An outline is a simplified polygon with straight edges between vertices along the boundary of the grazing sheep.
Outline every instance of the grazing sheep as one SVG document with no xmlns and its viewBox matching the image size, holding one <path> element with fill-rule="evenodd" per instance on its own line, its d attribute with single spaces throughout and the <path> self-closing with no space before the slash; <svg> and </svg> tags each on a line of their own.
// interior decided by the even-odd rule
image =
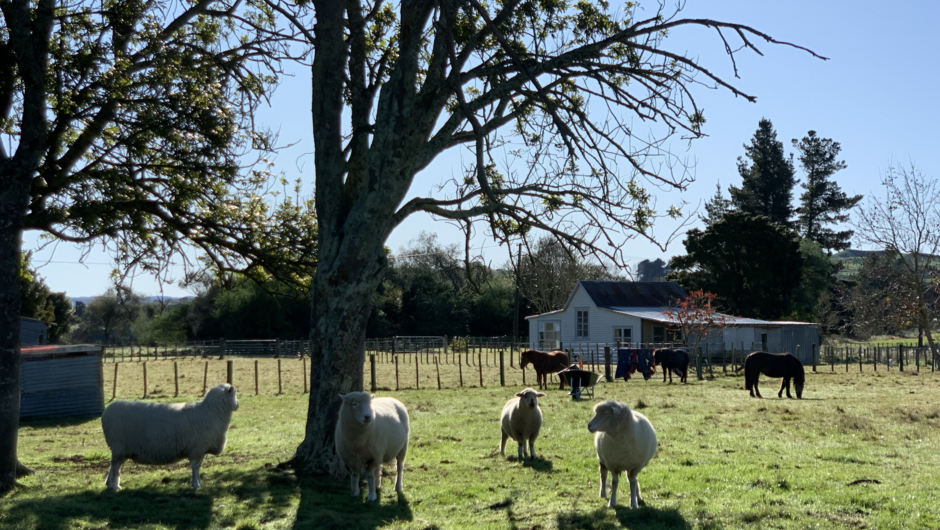
<svg viewBox="0 0 940 530">
<path fill-rule="evenodd" d="M 368 487 L 367 501 L 377 501 L 376 490 L 380 484 L 382 464 L 397 460 L 396 492 L 403 492 L 403 469 L 409 440 L 409 417 L 405 407 L 399 400 L 389 397 L 375 397 L 365 392 L 352 392 L 341 396 L 342 400 L 335 432 L 335 441 L 337 453 L 349 469 L 351 474 L 351 496 L 358 496 L 360 492 L 359 479 L 361 473 L 365 474 Z"/>
<path fill-rule="evenodd" d="M 237 391 L 232 385 L 223 384 L 212 388 L 205 395 L 202 401 L 172 404 L 117 401 L 108 406 L 102 416 L 102 426 L 107 445 L 112 451 L 111 466 L 105 483 L 109 489 L 120 490 L 120 470 L 125 461 L 129 459 L 139 464 L 158 465 L 170 464 L 188 458 L 192 469 L 192 488 L 201 488 L 200 467 L 206 454 L 219 455 L 225 447 L 226 435 L 233 411 L 238 409 Z"/>
<path fill-rule="evenodd" d="M 526 389 L 518 393 L 504 405 L 501 415 L 501 423 L 502 439 L 500 445 L 500 454 L 503 455 L 507 439 L 511 438 L 518 443 L 518 457 L 521 461 L 526 453 L 525 444 L 529 444 L 529 457 L 535 459 L 534 441 L 538 436 L 542 423 L 542 414 L 538 404 L 538 398 L 547 395 L 527 387 Z"/>
<path fill-rule="evenodd" d="M 605 498 L 608 471 L 612 472 L 609 507 L 615 507 L 617 503 L 616 496 L 621 470 L 626 472 L 630 483 L 631 495 L 631 508 L 638 508 L 638 503 L 642 500 L 637 475 L 652 459 L 657 449 L 657 440 L 655 431 L 649 420 L 642 414 L 632 410 L 624 403 L 613 401 L 599 403 L 594 407 L 595 415 L 588 425 L 589 432 L 595 433 L 595 446 L 600 466 L 600 497 Z"/>
</svg>

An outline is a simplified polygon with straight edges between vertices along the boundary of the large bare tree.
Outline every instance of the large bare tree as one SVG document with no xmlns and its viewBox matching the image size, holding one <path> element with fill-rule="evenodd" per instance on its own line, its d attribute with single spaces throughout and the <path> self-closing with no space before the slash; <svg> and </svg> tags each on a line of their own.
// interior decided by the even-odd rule
<svg viewBox="0 0 940 530">
<path fill-rule="evenodd" d="M 902 269 L 907 290 L 914 294 L 918 327 L 925 333 L 935 361 L 938 359 L 938 352 L 931 329 L 932 325 L 930 293 L 939 289 L 938 267 L 940 263 L 940 184 L 936 179 L 925 175 L 912 163 L 910 167 L 892 167 L 887 170 L 882 181 L 884 194 L 880 197 L 870 196 L 864 203 L 859 205 L 852 221 L 856 237 L 860 242 L 886 251 Z"/>
<path fill-rule="evenodd" d="M 269 0 L 302 31 L 314 52 L 311 70 L 316 209 L 319 231 L 319 260 L 312 288 L 312 382 L 305 436 L 292 463 L 301 470 L 342 472 L 333 453 L 333 421 L 330 414 L 339 393 L 362 388 L 361 349 L 373 294 L 387 266 L 383 245 L 392 230 L 410 215 L 423 211 L 443 219 L 480 223 L 494 237 L 505 242 L 533 230 L 542 230 L 578 249 L 591 250 L 623 264 L 623 241 L 637 236 L 657 241 L 651 227 L 656 216 L 679 213 L 674 209 L 657 212 L 650 188 L 684 189 L 690 178 L 668 151 L 670 138 L 700 138 L 705 118 L 692 93 L 696 84 L 721 89 L 750 101 L 756 100 L 696 61 L 696 52 L 668 48 L 670 34 L 695 28 L 713 29 L 716 45 L 726 50 L 733 66 L 738 52 L 759 52 L 754 41 L 785 44 L 748 26 L 705 19 L 687 19 L 665 9 L 644 10 L 631 1 L 612 10 L 605 0 L 566 2 L 451 0 L 312 0 L 308 8 Z M 439 194 L 409 198 L 415 176 L 444 151 L 466 148 L 472 160 L 464 175 L 442 181 Z"/>
</svg>

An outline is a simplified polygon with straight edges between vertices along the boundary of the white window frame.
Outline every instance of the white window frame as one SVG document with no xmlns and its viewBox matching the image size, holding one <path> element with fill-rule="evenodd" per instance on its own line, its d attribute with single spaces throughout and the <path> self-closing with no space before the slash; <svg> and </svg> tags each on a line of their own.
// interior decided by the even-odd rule
<svg viewBox="0 0 940 530">
<path fill-rule="evenodd" d="M 590 312 L 589 308 L 575 308 L 575 338 L 578 340 L 590 340 Z M 584 318 L 583 330 L 582 328 L 581 316 L 583 312 Z"/>
<path fill-rule="evenodd" d="M 613 329 L 613 342 L 616 347 L 631 347 L 633 343 L 633 326 L 615 326 Z M 629 332 L 629 338 L 625 341 L 622 333 L 625 330 Z M 617 338 L 618 331 L 621 331 L 621 337 Z"/>
<path fill-rule="evenodd" d="M 561 321 L 555 320 L 540 320 L 538 323 L 538 349 L 556 349 L 560 347 L 561 335 Z M 545 337 L 546 329 L 545 331 L 546 324 L 550 324 L 553 328 L 550 332 L 554 335 L 554 339 Z"/>
</svg>

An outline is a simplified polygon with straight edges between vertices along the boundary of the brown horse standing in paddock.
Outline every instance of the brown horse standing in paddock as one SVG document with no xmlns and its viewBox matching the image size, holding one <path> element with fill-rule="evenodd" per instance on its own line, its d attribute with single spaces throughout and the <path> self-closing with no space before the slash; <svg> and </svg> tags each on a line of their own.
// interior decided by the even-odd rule
<svg viewBox="0 0 940 530">
<path fill-rule="evenodd" d="M 805 373 L 802 363 L 795 357 L 789 353 L 775 354 L 762 351 L 756 351 L 749 354 L 745 359 L 743 367 L 745 372 L 745 388 L 750 391 L 751 397 L 761 398 L 758 386 L 758 380 L 761 373 L 769 377 L 783 378 L 777 396 L 781 398 L 785 388 L 787 397 L 792 399 L 790 391 L 790 380 L 793 379 L 797 398 L 801 399 L 805 380 Z"/>
<path fill-rule="evenodd" d="M 672 372 L 674 369 L 680 377 L 680 383 L 687 383 L 688 368 L 690 363 L 689 355 L 685 350 L 665 348 L 666 349 L 657 349 L 653 351 L 653 365 L 662 365 L 665 384 L 667 373 L 669 377 L 669 383 L 672 384 Z"/>
<path fill-rule="evenodd" d="M 568 355 L 564 351 L 558 350 L 553 350 L 549 352 L 534 350 L 525 350 L 520 355 L 520 368 L 524 369 L 527 365 L 532 364 L 537 374 L 538 388 L 547 390 L 548 375 L 559 371 L 568 367 L 569 363 Z M 559 389 L 565 389 L 565 379 L 559 376 L 560 382 Z"/>
</svg>

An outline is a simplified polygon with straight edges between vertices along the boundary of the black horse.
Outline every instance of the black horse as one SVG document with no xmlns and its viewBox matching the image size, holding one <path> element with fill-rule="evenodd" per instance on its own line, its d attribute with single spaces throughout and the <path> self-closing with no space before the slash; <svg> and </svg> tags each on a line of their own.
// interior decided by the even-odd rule
<svg viewBox="0 0 940 530">
<path fill-rule="evenodd" d="M 743 367 L 745 372 L 745 388 L 750 391 L 751 397 L 761 398 L 758 386 L 758 380 L 761 373 L 769 377 L 783 377 L 778 395 L 781 399 L 785 388 L 787 397 L 792 399 L 790 391 L 790 380 L 793 379 L 797 398 L 801 400 L 805 379 L 805 373 L 802 363 L 795 357 L 789 353 L 775 354 L 762 351 L 756 351 L 748 355 L 745 359 Z"/>
<path fill-rule="evenodd" d="M 672 384 L 672 372 L 675 371 L 680 378 L 680 382 L 687 383 L 687 377 L 690 360 L 688 353 L 684 350 L 667 348 L 654 350 L 653 355 L 653 359 L 654 365 L 659 365 L 663 366 L 664 384 L 666 381 L 667 372 L 669 377 L 669 383 Z"/>
</svg>

